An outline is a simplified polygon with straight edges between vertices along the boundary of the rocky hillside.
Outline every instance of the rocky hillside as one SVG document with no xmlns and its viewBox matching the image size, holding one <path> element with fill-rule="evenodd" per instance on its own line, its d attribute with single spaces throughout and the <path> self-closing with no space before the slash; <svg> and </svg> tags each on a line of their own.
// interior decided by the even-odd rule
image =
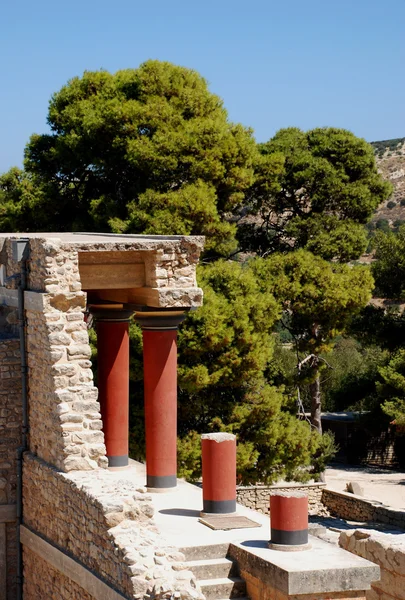
<svg viewBox="0 0 405 600">
<path fill-rule="evenodd" d="M 373 218 L 375 222 L 382 219 L 386 219 L 392 227 L 396 221 L 401 220 L 405 222 L 405 138 L 398 138 L 398 139 L 373 142 L 371 144 L 375 150 L 378 167 L 382 175 L 392 183 L 394 187 L 394 191 L 390 199 L 379 207 Z"/>
</svg>

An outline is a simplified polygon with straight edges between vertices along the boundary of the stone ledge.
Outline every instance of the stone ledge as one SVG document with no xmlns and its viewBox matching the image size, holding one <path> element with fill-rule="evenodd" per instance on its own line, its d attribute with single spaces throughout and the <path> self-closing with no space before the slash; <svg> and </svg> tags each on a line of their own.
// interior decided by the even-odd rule
<svg viewBox="0 0 405 600">
<path fill-rule="evenodd" d="M 21 526 L 20 531 L 20 539 L 21 543 L 43 559 L 58 571 L 68 578 L 76 583 L 87 592 L 99 600 L 127 600 L 130 596 L 124 596 L 116 591 L 93 573 L 87 568 L 36 534 L 25 526 Z"/>
<path fill-rule="evenodd" d="M 17 290 L 9 289 L 1 286 L 0 291 L 0 304 L 4 306 L 14 307 L 18 307 L 18 292 Z"/>
<path fill-rule="evenodd" d="M 391 508 L 379 501 L 375 500 L 368 499 L 363 496 L 357 495 L 350 492 L 340 491 L 325 487 L 325 492 L 330 493 L 334 495 L 339 496 L 346 499 L 359 501 L 367 504 L 373 506 Z"/>
<path fill-rule="evenodd" d="M 248 490 L 252 491 L 257 490 L 277 489 L 296 488 L 306 488 L 310 489 L 315 488 L 325 488 L 327 484 L 325 483 L 312 483 L 286 482 L 282 484 L 264 485 L 239 486 L 237 486 L 236 490 Z"/>
<path fill-rule="evenodd" d="M 392 525 L 401 529 L 405 529 L 405 511 L 390 507 L 380 502 L 347 492 L 333 490 L 326 487 L 322 492 L 322 504 L 327 507 L 331 514 L 345 519 L 354 520 L 365 522 L 379 522 Z"/>
<path fill-rule="evenodd" d="M 351 554 L 323 541 L 310 536 L 312 549 L 300 552 L 283 552 L 270 550 L 265 541 L 253 541 L 243 544 L 231 544 L 229 550 L 229 556 L 237 561 L 240 569 L 247 572 L 269 586 L 289 595 L 322 594 L 340 592 L 348 592 L 369 590 L 372 582 L 377 581 L 380 576 L 380 568 L 369 561 Z"/>
</svg>

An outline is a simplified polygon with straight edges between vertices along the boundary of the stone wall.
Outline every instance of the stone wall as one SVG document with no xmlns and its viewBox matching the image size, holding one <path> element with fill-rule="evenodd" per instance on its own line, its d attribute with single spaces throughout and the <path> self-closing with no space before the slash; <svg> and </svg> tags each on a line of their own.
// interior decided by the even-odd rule
<svg viewBox="0 0 405 600">
<path fill-rule="evenodd" d="M 366 592 L 366 600 L 405 600 L 405 535 L 393 535 L 367 531 L 358 530 L 345 532 L 342 532 L 339 539 L 340 547 L 379 565 L 381 569 L 381 579 L 372 584 L 371 590 Z"/>
<path fill-rule="evenodd" d="M 51 597 L 58 598 L 58 600 L 71 600 L 75 599 L 86 600 L 98 600 L 88 593 L 80 586 L 53 568 L 43 559 L 29 549 L 24 549 L 24 571 L 26 575 L 24 583 L 24 597 L 29 599 L 40 598 L 50 598 L 52 594 L 58 594 Z"/>
<path fill-rule="evenodd" d="M 308 506 L 310 515 L 319 515 L 326 516 L 329 514 L 326 508 L 322 502 L 322 492 L 325 487 L 325 483 L 318 483 L 314 484 L 299 484 L 262 486 L 241 486 L 237 487 L 237 501 L 247 507 L 269 515 L 269 497 L 272 492 L 281 491 L 297 491 L 304 492 L 308 497 Z"/>
<path fill-rule="evenodd" d="M 169 598 L 177 592 L 177 598 L 202 598 L 196 587 L 195 579 L 182 563 L 184 556 L 176 550 L 165 546 L 153 522 L 153 509 L 148 494 L 144 494 L 144 488 L 137 489 L 134 483 L 118 479 L 108 470 L 61 472 L 28 452 L 24 459 L 24 523 L 28 528 L 71 556 L 127 597 L 140 598 L 148 594 L 155 598 Z M 59 580 L 55 580 L 51 588 L 47 587 L 48 574 L 39 572 L 40 563 L 32 573 L 29 552 L 26 563 L 24 546 L 25 582 L 25 599 L 32 600 L 42 597 L 49 597 L 50 592 L 58 590 Z M 69 590 L 68 584 L 63 583 L 64 587 Z"/>
<path fill-rule="evenodd" d="M 354 521 L 363 522 L 378 522 L 391 525 L 405 530 L 405 512 L 385 505 L 377 501 L 368 500 L 360 496 L 345 492 L 340 492 L 326 488 L 322 492 L 322 502 L 329 511 L 331 515 Z"/>
<path fill-rule="evenodd" d="M 268 583 L 246 571 L 242 570 L 240 575 L 245 579 L 247 586 L 247 590 L 250 600 L 368 600 L 365 591 L 328 592 L 326 596 L 324 593 L 299 594 L 291 594 L 285 593 L 272 586 Z"/>
<path fill-rule="evenodd" d="M 46 461 L 66 471 L 74 469 L 94 469 L 107 466 L 100 410 L 97 400 L 98 390 L 94 385 L 90 359 L 91 353 L 84 315 L 86 296 L 81 290 L 77 251 L 62 249 L 56 244 L 46 243 L 41 240 L 31 240 L 31 254 L 29 276 L 29 287 L 42 292 L 26 294 L 27 346 L 27 356 L 29 371 L 29 397 L 30 449 Z"/>
<path fill-rule="evenodd" d="M 29 239 L 27 266 L 27 289 L 24 293 L 28 374 L 29 452 L 25 453 L 23 480 L 24 508 L 22 531 L 30 532 L 23 543 L 25 598 L 101 598 L 78 583 L 34 549 L 32 539 L 41 539 L 48 547 L 78 563 L 82 571 L 126 598 L 202 598 L 192 573 L 183 566 L 184 556 L 172 548 L 166 548 L 152 520 L 152 507 L 149 496 L 131 482 L 115 479 L 108 469 L 97 389 L 94 384 L 90 358 L 91 353 L 85 316 L 87 295 L 82 289 L 80 268 L 84 266 L 89 282 L 94 274 L 98 275 L 98 265 L 109 268 L 106 284 L 110 283 L 111 263 L 121 258 L 144 277 L 141 286 L 101 287 L 103 300 L 119 303 L 149 304 L 159 308 L 181 307 L 185 309 L 202 305 L 202 291 L 196 284 L 196 265 L 203 246 L 203 238 L 178 236 L 171 237 L 64 234 L 27 234 Z M 15 561 L 17 545 L 14 509 L 16 486 L 16 448 L 20 446 L 21 414 L 21 371 L 17 341 L 8 339 L 0 344 L 0 504 L 6 504 L 7 510 L 0 511 L 0 600 L 15 596 Z M 5 285 L 0 287 L 0 335 L 9 338 L 16 335 L 18 296 L 17 290 L 22 264 L 13 259 L 13 238 L 0 234 L 0 255 Z M 3 554 L 5 536 L 9 545 L 7 569 L 7 591 L 2 586 L 6 571 Z M 121 265 L 121 273 L 134 270 Z M 90 285 L 85 290 L 97 290 Z"/>
<path fill-rule="evenodd" d="M 21 416 L 22 412 L 21 389 L 21 373 L 19 340 L 13 339 L 2 339 L 0 343 L 0 508 L 16 504 L 17 466 L 17 450 L 21 443 Z M 7 572 L 7 588 L 10 598 L 15 597 L 17 552 L 16 535 L 16 521 L 2 523 L 0 514 L 0 524 L 1 534 L 0 545 L 5 544 L 6 548 L 5 556 L 5 564 L 0 566 L 0 573 Z"/>
<path fill-rule="evenodd" d="M 124 236 L 119 243 L 114 236 L 83 236 L 86 241 L 82 242 L 72 234 L 60 234 L 60 238 L 45 233 L 43 237 L 30 237 L 27 267 L 27 291 L 25 292 L 27 355 L 29 374 L 29 445 L 31 450 L 46 461 L 64 471 L 106 468 L 107 462 L 97 389 L 94 385 L 90 359 L 91 353 L 84 313 L 87 295 L 82 289 L 80 274 L 80 257 L 87 255 L 98 256 L 127 254 L 127 258 L 135 255 L 144 268 L 144 296 L 139 297 L 143 303 L 151 299 L 163 308 L 199 306 L 202 302 L 202 292 L 196 283 L 196 268 L 203 243 L 202 237 L 158 238 Z M 1 288 L 5 300 L 13 306 L 17 306 L 17 285 L 22 265 L 13 259 L 12 238 L 1 238 L 0 259 L 6 271 L 5 288 Z M 0 316 L 0 324 L 5 332 L 6 321 Z M 115 290 L 108 290 L 113 297 Z"/>
</svg>

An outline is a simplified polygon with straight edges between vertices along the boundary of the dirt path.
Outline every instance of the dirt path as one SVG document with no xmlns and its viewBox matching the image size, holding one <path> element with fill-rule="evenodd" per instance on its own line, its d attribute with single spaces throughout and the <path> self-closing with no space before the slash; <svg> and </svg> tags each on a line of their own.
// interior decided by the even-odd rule
<svg viewBox="0 0 405 600">
<path fill-rule="evenodd" d="M 326 484 L 332 489 L 339 491 L 345 491 L 346 485 L 349 481 L 356 481 L 363 489 L 365 498 L 379 501 L 395 508 L 405 510 L 405 472 L 401 472 L 369 467 L 359 467 L 340 465 L 334 465 L 326 469 Z"/>
</svg>

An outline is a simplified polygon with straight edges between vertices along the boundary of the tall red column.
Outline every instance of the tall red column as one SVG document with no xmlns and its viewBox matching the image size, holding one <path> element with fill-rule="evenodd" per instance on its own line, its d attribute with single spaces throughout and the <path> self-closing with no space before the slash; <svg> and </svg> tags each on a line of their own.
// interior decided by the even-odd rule
<svg viewBox="0 0 405 600">
<path fill-rule="evenodd" d="M 129 410 L 129 317 L 131 313 L 127 311 L 104 310 L 95 312 L 97 327 L 98 371 L 98 380 L 99 398 L 109 467 L 122 467 L 128 465 Z"/>
<path fill-rule="evenodd" d="M 174 314 L 161 312 L 148 315 L 137 313 L 136 318 L 143 330 L 144 386 L 145 414 L 146 456 L 147 479 L 146 484 L 150 491 L 162 491 L 176 487 L 177 483 L 177 326 L 184 318 L 184 314 L 178 312 Z"/>
</svg>

